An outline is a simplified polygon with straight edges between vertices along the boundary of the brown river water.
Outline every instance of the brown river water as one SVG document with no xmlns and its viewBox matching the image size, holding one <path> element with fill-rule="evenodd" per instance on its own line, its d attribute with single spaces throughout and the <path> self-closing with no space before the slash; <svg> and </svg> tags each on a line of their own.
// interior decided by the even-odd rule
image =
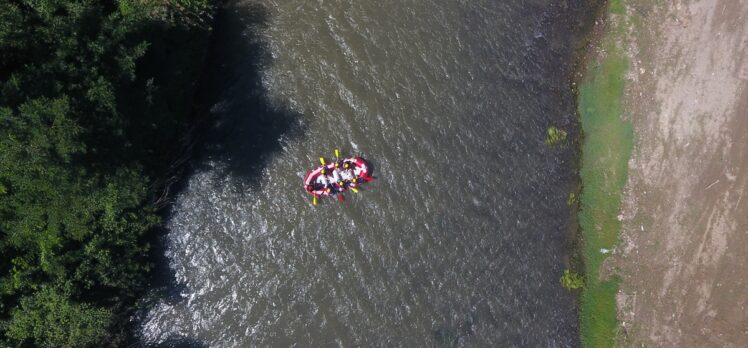
<svg viewBox="0 0 748 348">
<path fill-rule="evenodd" d="M 587 14 L 582 0 L 483 1 L 290 1 L 283 0 L 231 2 L 221 11 L 202 94 L 213 121 L 165 221 L 164 254 L 173 283 L 171 296 L 151 298 L 138 321 L 144 344 L 207 347 L 566 347 L 579 346 L 575 299 L 559 285 L 571 213 L 565 203 L 574 175 L 574 152 L 571 146 L 549 147 L 543 143 L 547 126 L 556 125 L 574 133 L 575 104 L 568 80 L 574 35 Z M 318 164 L 318 156 L 330 157 L 335 146 L 345 154 L 360 154 L 370 161 L 376 178 L 357 194 L 347 193 L 345 203 L 329 199 L 314 207 L 300 184 L 306 171 Z"/>
</svg>

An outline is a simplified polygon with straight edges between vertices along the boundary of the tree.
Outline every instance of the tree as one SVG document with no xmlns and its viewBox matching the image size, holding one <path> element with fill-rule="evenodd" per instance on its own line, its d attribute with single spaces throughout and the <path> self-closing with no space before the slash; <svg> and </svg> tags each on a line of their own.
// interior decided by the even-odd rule
<svg viewBox="0 0 748 348">
<path fill-rule="evenodd" d="M 199 72 L 195 57 L 206 50 L 207 22 L 213 9 L 210 0 L 0 0 L 0 254 L 0 343 L 40 346 L 100 345 L 101 341 L 122 342 L 128 338 L 111 336 L 124 332 L 136 299 L 146 287 L 151 266 L 147 233 L 160 221 L 150 200 L 153 178 L 168 166 L 168 158 L 156 157 L 181 134 L 190 108 L 191 88 Z"/>
<path fill-rule="evenodd" d="M 111 313 L 105 309 L 92 307 L 85 304 L 76 304 L 70 301 L 68 289 L 45 286 L 29 297 L 23 298 L 20 302 L 20 306 L 12 312 L 12 317 L 8 324 L 7 336 L 16 344 L 32 344 L 39 347 L 79 347 L 89 345 L 97 341 L 106 334 L 106 329 L 111 318 Z"/>
<path fill-rule="evenodd" d="M 12 267 L 13 280 L 2 287 L 5 294 L 26 286 L 19 278 L 41 271 L 54 275 L 61 272 L 58 265 L 51 262 L 64 237 L 80 239 L 87 235 L 86 223 L 91 217 L 84 198 L 88 195 L 82 182 L 73 178 L 67 166 L 74 155 L 84 151 L 83 145 L 75 139 L 81 129 L 66 116 L 69 109 L 66 98 L 52 100 L 43 98 L 30 101 L 22 105 L 14 112 L 7 108 L 0 108 L 0 181 L 5 191 L 0 209 L 0 230 L 3 234 L 2 246 L 7 256 L 0 266 Z"/>
</svg>

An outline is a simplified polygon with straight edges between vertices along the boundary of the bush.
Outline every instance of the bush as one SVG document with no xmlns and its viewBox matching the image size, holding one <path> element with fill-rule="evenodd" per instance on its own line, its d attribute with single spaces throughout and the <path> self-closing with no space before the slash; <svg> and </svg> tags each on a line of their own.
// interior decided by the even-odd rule
<svg viewBox="0 0 748 348">
<path fill-rule="evenodd" d="M 554 126 L 552 126 L 547 129 L 547 136 L 545 140 L 545 144 L 550 146 L 558 144 L 566 140 L 567 136 L 567 132 Z"/>
<path fill-rule="evenodd" d="M 564 272 L 564 273 L 560 279 L 561 285 L 566 289 L 571 291 L 577 289 L 584 287 L 584 280 L 582 276 L 571 270 L 567 269 Z"/>
<path fill-rule="evenodd" d="M 578 203 L 578 198 L 575 192 L 570 192 L 567 198 L 567 206 L 572 206 L 577 203 Z"/>
</svg>

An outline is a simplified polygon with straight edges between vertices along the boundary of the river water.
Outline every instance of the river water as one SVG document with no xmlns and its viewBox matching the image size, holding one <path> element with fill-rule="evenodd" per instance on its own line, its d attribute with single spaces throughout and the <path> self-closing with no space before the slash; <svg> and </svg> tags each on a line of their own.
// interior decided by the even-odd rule
<svg viewBox="0 0 748 348">
<path fill-rule="evenodd" d="M 144 343 L 220 347 L 260 346 L 543 347 L 578 346 L 578 328 L 574 298 L 559 286 L 570 214 L 566 199 L 573 177 L 574 154 L 570 146 L 550 147 L 543 143 L 547 126 L 556 125 L 573 132 L 574 100 L 567 81 L 573 34 L 585 14 L 583 1 L 532 0 L 502 1 L 393 0 L 387 1 L 275 0 L 232 2 L 221 13 L 202 99 L 214 120 L 166 220 L 165 254 L 176 285 L 176 294 L 156 301 L 139 322 Z M 347 194 L 345 202 L 325 200 L 315 208 L 300 184 L 305 172 L 318 164 L 319 155 L 330 157 L 336 145 L 344 154 L 360 154 L 372 162 L 376 179 L 357 194 Z"/>
</svg>

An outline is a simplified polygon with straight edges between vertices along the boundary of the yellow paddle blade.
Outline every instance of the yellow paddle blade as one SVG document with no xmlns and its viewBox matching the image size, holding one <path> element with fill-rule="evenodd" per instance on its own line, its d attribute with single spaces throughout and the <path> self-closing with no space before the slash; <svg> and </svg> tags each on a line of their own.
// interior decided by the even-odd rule
<svg viewBox="0 0 748 348">
<path fill-rule="evenodd" d="M 313 205 L 316 206 L 317 204 L 317 198 L 315 195 L 313 198 Z"/>
<path fill-rule="evenodd" d="M 320 157 L 320 163 L 323 165 L 327 164 L 326 163 L 324 157 Z"/>
<path fill-rule="evenodd" d="M 335 153 L 335 157 L 338 158 L 339 156 L 339 149 L 337 148 L 336 147 L 334 151 Z"/>
<path fill-rule="evenodd" d="M 355 188 L 351 187 L 351 189 L 354 193 L 358 193 L 359 191 Z"/>
</svg>

